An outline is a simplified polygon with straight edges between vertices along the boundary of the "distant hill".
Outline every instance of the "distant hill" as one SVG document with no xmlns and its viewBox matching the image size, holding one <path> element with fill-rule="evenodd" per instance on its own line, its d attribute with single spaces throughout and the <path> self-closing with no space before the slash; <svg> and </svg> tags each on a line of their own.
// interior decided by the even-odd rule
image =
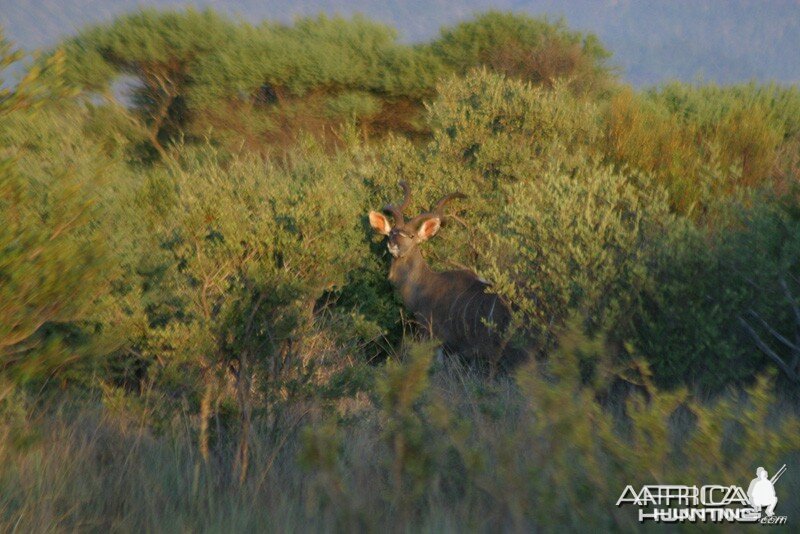
<svg viewBox="0 0 800 534">
<path fill-rule="evenodd" d="M 188 6 L 207 7 L 253 22 L 267 18 L 289 21 L 295 16 L 322 12 L 348 15 L 358 12 L 396 27 L 405 41 L 420 41 L 433 38 L 440 28 L 468 18 L 476 12 L 492 9 L 521 11 L 553 18 L 563 17 L 572 28 L 594 32 L 614 54 L 613 63 L 619 67 L 625 79 L 638 87 L 675 79 L 690 81 L 699 80 L 729 83 L 751 80 L 800 83 L 800 0 L 461 0 L 387 0 L 382 3 L 359 0 L 202 0 L 191 2 L 168 0 L 0 0 L 0 21 L 9 37 L 27 49 L 48 46 L 89 24 L 110 20 L 116 15 L 142 7 L 177 8 Z"/>
</svg>

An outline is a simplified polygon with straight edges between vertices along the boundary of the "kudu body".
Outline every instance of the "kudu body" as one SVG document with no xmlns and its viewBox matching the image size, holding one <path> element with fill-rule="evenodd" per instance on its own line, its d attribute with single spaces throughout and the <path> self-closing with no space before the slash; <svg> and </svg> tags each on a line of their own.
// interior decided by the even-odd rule
<svg viewBox="0 0 800 534">
<path fill-rule="evenodd" d="M 374 211 L 369 212 L 370 224 L 376 232 L 387 236 L 387 246 L 393 257 L 388 277 L 408 309 L 423 328 L 442 341 L 447 352 L 455 352 L 470 361 L 480 364 L 489 364 L 492 374 L 498 366 L 507 367 L 522 359 L 521 353 L 506 346 L 502 335 L 510 321 L 510 311 L 498 295 L 485 291 L 490 284 L 470 270 L 434 271 L 422 256 L 419 244 L 433 237 L 438 231 L 444 218 L 443 208 L 447 202 L 457 198 L 466 198 L 462 193 L 453 193 L 442 198 L 432 210 L 406 221 L 403 212 L 410 200 L 410 189 L 405 182 L 400 182 L 404 192 L 404 201 L 400 206 L 388 205 L 382 210 L 393 217 L 393 225 L 384 214 Z"/>
</svg>

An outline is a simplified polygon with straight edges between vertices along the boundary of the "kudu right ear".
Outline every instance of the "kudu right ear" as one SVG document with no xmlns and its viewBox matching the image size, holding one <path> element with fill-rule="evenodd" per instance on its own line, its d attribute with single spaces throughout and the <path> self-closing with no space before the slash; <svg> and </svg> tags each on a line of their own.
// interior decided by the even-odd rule
<svg viewBox="0 0 800 534">
<path fill-rule="evenodd" d="M 437 217 L 426 218 L 419 227 L 417 234 L 421 242 L 429 239 L 435 235 L 438 231 L 441 225 L 441 219 Z"/>
<path fill-rule="evenodd" d="M 387 217 L 380 213 L 373 210 L 369 212 L 369 220 L 370 224 L 375 231 L 383 235 L 389 235 L 391 229 L 391 225 Z"/>
</svg>

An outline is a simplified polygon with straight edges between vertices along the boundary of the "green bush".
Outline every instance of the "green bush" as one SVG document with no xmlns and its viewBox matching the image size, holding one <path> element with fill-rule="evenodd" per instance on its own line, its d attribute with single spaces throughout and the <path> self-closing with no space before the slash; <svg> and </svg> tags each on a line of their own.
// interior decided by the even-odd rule
<svg viewBox="0 0 800 534">
<path fill-rule="evenodd" d="M 599 162 L 590 152 L 599 135 L 597 107 L 575 99 L 563 84 L 550 91 L 481 70 L 464 79 L 452 78 L 439 87 L 439 97 L 429 108 L 434 140 L 421 151 L 399 142 L 390 145 L 384 156 L 384 168 L 375 182 L 384 185 L 383 200 L 396 191 L 395 180 L 404 179 L 411 183 L 415 193 L 413 209 L 422 211 L 421 198 L 431 202 L 443 193 L 458 189 L 470 197 L 451 210 L 462 208 L 461 225 L 450 224 L 430 246 L 441 264 L 473 266 L 495 284 L 495 288 L 523 313 L 520 320 L 537 335 L 546 333 L 577 307 L 584 308 L 598 326 L 613 309 L 621 322 L 648 276 L 646 263 L 650 239 L 659 233 L 668 216 L 665 195 L 645 177 L 619 173 Z"/>
<path fill-rule="evenodd" d="M 720 198 L 740 195 L 753 189 L 796 180 L 795 170 L 785 155 L 796 147 L 798 136 L 797 111 L 800 107 L 800 95 L 795 88 L 770 85 L 762 86 L 748 85 L 725 87 L 689 85 L 675 83 L 637 95 L 628 90 L 620 92 L 613 97 L 607 113 L 606 153 L 617 163 L 628 165 L 651 174 L 669 190 L 673 208 L 701 220 Z"/>
<path fill-rule="evenodd" d="M 289 526 L 302 530 L 375 530 L 389 523 L 411 530 L 461 531 L 467 530 L 640 529 L 635 512 L 613 506 L 626 485 L 715 483 L 743 485 L 757 465 L 794 464 L 800 444 L 798 420 L 775 401 L 767 380 L 761 380 L 745 393 L 703 403 L 685 390 L 663 392 L 649 382 L 647 366 L 639 361 L 621 369 L 609 361 L 602 337 L 586 338 L 577 327 L 560 332 L 560 348 L 546 376 L 533 363 L 519 370 L 516 379 L 490 383 L 453 366 L 430 376 L 431 346 L 413 345 L 401 361 L 387 365 L 376 383 L 375 404 L 363 402 L 359 411 L 347 418 L 325 404 L 298 407 L 301 418 L 289 420 L 274 434 L 266 424 L 255 427 L 252 443 L 252 474 L 240 484 L 228 462 L 201 463 L 184 420 L 179 418 L 161 435 L 152 434 L 136 419 L 90 405 L 61 404 L 55 414 L 28 423 L 42 435 L 20 448 L 0 440 L 1 523 L 5 529 L 91 528 L 224 530 L 281 530 Z M 780 513 L 792 517 L 800 507 L 796 495 L 797 475 L 790 468 L 780 481 Z M 609 401 L 609 386 L 618 375 L 642 384 L 642 392 Z M 587 358 L 600 370 L 588 382 L 576 371 Z M 0 431 L 8 436 L 5 418 Z"/>
<path fill-rule="evenodd" d="M 797 302 L 797 280 L 791 273 L 796 272 L 800 258 L 797 243 L 797 215 L 790 209 L 772 204 L 760 204 L 751 209 L 733 208 L 739 210 L 733 217 L 737 226 L 707 236 L 684 221 L 657 243 L 651 267 L 653 276 L 648 289 L 642 292 L 644 305 L 634 316 L 637 331 L 635 335 L 637 350 L 649 357 L 657 381 L 662 384 L 698 383 L 711 390 L 719 390 L 728 385 L 749 383 L 755 373 L 769 367 L 769 360 L 742 322 L 746 322 L 791 365 L 791 350 L 770 334 L 769 329 L 791 336 L 797 325 L 791 306 Z"/>
<path fill-rule="evenodd" d="M 85 364 L 109 352 L 122 343 L 118 310 L 111 297 L 113 283 L 119 279 L 110 245 L 109 200 L 113 179 L 122 177 L 127 171 L 81 131 L 82 111 L 73 105 L 54 103 L 53 99 L 65 96 L 60 79 L 60 68 L 57 60 L 42 71 L 34 67 L 13 91 L 6 94 L 0 105 L 0 253 L 0 374 L 16 383 L 53 376 L 69 376 L 82 382 L 91 372 L 91 367 L 73 375 L 76 364 Z M 14 59 L 4 53 L 3 66 Z"/>
<path fill-rule="evenodd" d="M 536 18 L 523 14 L 490 11 L 470 21 L 461 23 L 452 28 L 443 29 L 439 38 L 430 45 L 431 50 L 446 65 L 462 75 L 473 68 L 482 66 L 496 72 L 544 86 L 551 87 L 560 79 L 566 80 L 567 85 L 579 93 L 602 94 L 612 86 L 613 79 L 605 62 L 611 55 L 600 43 L 596 36 L 569 30 L 562 21 L 551 22 L 545 18 Z"/>
</svg>

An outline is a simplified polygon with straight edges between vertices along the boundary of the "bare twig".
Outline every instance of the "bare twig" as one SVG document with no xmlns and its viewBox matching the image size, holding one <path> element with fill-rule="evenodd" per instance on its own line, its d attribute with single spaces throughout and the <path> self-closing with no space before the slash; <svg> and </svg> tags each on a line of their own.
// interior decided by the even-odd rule
<svg viewBox="0 0 800 534">
<path fill-rule="evenodd" d="M 786 298 L 790 305 L 794 313 L 795 317 L 798 327 L 800 327 L 800 307 L 795 300 L 794 296 L 791 293 L 785 278 L 781 277 L 780 280 L 780 284 L 784 291 Z"/>
<path fill-rule="evenodd" d="M 800 347 L 797 346 L 782 335 L 773 329 L 762 317 L 757 314 L 754 310 L 751 309 L 747 311 L 757 319 L 766 328 L 769 333 L 779 341 L 785 345 L 794 352 L 800 351 Z"/>
<path fill-rule="evenodd" d="M 792 381 L 797 382 L 799 381 L 798 373 L 793 369 L 773 350 L 766 344 L 752 327 L 741 317 L 739 317 L 739 323 L 744 327 L 761 351 L 773 360 L 784 372 Z"/>
</svg>

